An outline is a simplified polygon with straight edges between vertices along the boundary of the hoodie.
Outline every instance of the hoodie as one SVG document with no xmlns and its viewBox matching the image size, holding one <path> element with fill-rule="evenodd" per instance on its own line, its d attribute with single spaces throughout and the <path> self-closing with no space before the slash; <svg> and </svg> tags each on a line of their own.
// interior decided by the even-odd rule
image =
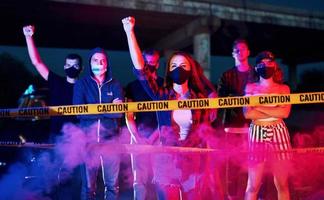
<svg viewBox="0 0 324 200">
<path fill-rule="evenodd" d="M 112 74 L 111 66 L 107 65 L 107 69 L 105 78 L 102 84 L 98 84 L 94 78 L 94 75 L 91 69 L 91 60 L 92 56 L 96 53 L 103 53 L 106 57 L 108 62 L 108 57 L 104 50 L 104 49 L 98 47 L 91 50 L 88 59 L 87 74 L 76 82 L 74 88 L 73 100 L 73 104 L 91 104 L 108 103 L 112 103 L 114 99 L 118 98 L 123 101 L 124 100 L 122 88 L 121 84 L 117 80 L 113 79 Z M 118 133 L 119 123 L 120 125 L 120 120 L 123 115 L 122 113 L 107 113 L 109 114 L 89 115 L 79 115 L 80 123 L 81 127 L 97 126 L 98 134 L 104 137 L 108 137 L 113 136 Z M 105 132 L 104 134 L 98 132 Z"/>
</svg>

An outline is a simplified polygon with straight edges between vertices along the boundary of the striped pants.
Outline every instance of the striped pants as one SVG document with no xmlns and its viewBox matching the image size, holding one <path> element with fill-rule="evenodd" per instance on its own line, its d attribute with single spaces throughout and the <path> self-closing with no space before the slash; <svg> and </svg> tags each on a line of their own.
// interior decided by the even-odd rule
<svg viewBox="0 0 324 200">
<path fill-rule="evenodd" d="M 283 121 L 272 125 L 261 126 L 251 123 L 249 130 L 249 161 L 259 161 L 280 160 L 291 160 L 291 153 L 287 152 L 291 149 L 290 139 L 287 127 Z"/>
</svg>

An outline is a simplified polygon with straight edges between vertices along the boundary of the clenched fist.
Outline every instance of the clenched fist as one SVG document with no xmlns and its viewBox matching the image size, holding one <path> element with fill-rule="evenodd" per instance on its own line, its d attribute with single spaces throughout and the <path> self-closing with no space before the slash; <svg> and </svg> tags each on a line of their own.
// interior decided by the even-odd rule
<svg viewBox="0 0 324 200">
<path fill-rule="evenodd" d="M 23 32 L 26 37 L 30 37 L 33 36 L 35 28 L 35 27 L 31 25 L 26 25 L 28 26 L 23 27 Z"/>
<path fill-rule="evenodd" d="M 127 18 L 122 19 L 123 27 L 126 33 L 132 31 L 135 25 L 135 18 L 130 16 L 129 17 L 125 17 Z"/>
</svg>

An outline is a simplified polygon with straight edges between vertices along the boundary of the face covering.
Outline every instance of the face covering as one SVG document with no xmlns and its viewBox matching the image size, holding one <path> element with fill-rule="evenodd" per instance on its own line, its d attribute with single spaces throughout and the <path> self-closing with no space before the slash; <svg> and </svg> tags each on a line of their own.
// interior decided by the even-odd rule
<svg viewBox="0 0 324 200">
<path fill-rule="evenodd" d="M 92 64 L 91 69 L 93 73 L 95 76 L 99 76 L 103 74 L 107 71 L 107 67 L 106 69 L 103 65 Z"/>
<path fill-rule="evenodd" d="M 275 67 L 268 67 L 264 66 L 264 67 L 257 68 L 257 74 L 264 79 L 268 79 L 272 77 L 275 71 Z"/>
<path fill-rule="evenodd" d="M 177 68 L 170 72 L 170 76 L 174 83 L 181 85 L 182 84 L 187 80 L 188 80 L 190 75 L 190 71 L 188 71 L 184 69 L 181 67 L 177 67 Z"/>
<path fill-rule="evenodd" d="M 66 75 L 70 78 L 77 78 L 80 72 L 80 69 L 76 69 L 75 67 L 70 67 L 65 69 L 64 68 Z"/>
</svg>

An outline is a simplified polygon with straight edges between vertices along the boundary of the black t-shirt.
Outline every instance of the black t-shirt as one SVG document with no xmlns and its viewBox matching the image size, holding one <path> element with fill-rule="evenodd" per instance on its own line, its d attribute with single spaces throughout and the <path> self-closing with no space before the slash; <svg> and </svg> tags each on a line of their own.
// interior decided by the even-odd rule
<svg viewBox="0 0 324 200">
<path fill-rule="evenodd" d="M 49 98 L 49 105 L 51 106 L 68 105 L 72 105 L 73 95 L 73 90 L 74 84 L 67 82 L 66 77 L 62 77 L 50 71 L 48 76 Z M 51 136 L 59 135 L 62 127 L 64 123 L 71 122 L 76 122 L 76 117 L 74 116 L 53 116 L 51 117 L 51 121 L 50 128 Z"/>
<path fill-rule="evenodd" d="M 218 96 L 221 97 L 225 97 L 244 96 L 245 94 L 245 87 L 248 82 L 253 81 L 255 77 L 254 70 L 252 69 L 246 72 L 239 72 L 235 66 L 227 71 L 223 73 L 223 74 L 219 81 L 218 86 Z M 223 123 L 225 127 L 242 127 L 250 123 L 250 120 L 246 119 L 244 116 L 243 112 L 243 108 L 239 107 L 237 108 L 230 108 L 224 109 Z"/>
<path fill-rule="evenodd" d="M 126 97 L 131 100 L 135 102 L 144 101 L 152 101 L 152 100 L 146 92 L 138 79 L 129 83 L 126 88 Z M 156 112 L 137 112 L 136 115 L 136 124 L 139 125 L 143 125 L 150 128 L 155 129 L 156 129 L 158 125 L 157 120 Z M 156 79 L 158 86 L 162 86 L 163 84 L 163 78 L 159 77 Z"/>
</svg>

